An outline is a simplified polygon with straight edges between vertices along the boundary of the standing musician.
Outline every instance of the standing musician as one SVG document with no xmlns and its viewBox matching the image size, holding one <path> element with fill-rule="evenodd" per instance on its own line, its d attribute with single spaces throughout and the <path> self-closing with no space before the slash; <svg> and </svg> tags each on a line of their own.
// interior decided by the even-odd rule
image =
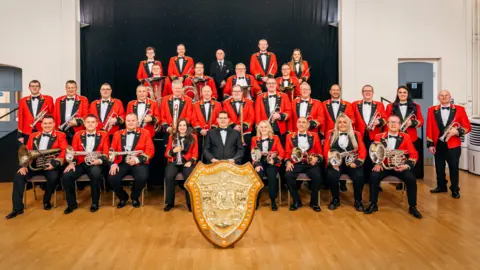
<svg viewBox="0 0 480 270">
<path fill-rule="evenodd" d="M 423 217 L 416 207 L 417 197 L 417 185 L 415 176 L 412 170 L 418 158 L 418 154 L 413 145 L 409 135 L 400 131 L 401 120 L 399 116 L 395 115 L 390 115 L 387 122 L 388 128 L 388 132 L 380 133 L 375 136 L 374 144 L 381 144 L 385 149 L 385 157 L 389 156 L 388 151 L 400 150 L 403 156 L 399 155 L 381 160 L 374 166 L 370 181 L 370 206 L 365 210 L 365 214 L 371 214 L 379 209 L 377 204 L 379 191 L 378 188 L 381 180 L 388 176 L 395 176 L 402 180 L 406 185 L 409 208 L 409 214 L 419 219 Z M 391 165 L 390 160 L 396 161 Z M 402 160 L 401 163 L 397 161 Z"/>
<path fill-rule="evenodd" d="M 311 180 L 311 198 L 309 206 L 316 212 L 320 212 L 318 193 L 322 180 L 320 165 L 323 160 L 321 143 L 317 133 L 309 132 L 308 129 L 309 122 L 306 118 L 302 117 L 297 120 L 297 132 L 287 134 L 285 151 L 286 169 L 285 178 L 288 189 L 293 198 L 293 202 L 288 210 L 294 211 L 303 206 L 297 189 L 296 179 L 300 173 L 305 173 Z"/>
<path fill-rule="evenodd" d="M 194 59 L 185 55 L 186 51 L 184 44 L 178 44 L 177 47 L 177 56 L 170 58 L 168 66 L 168 76 L 172 82 L 179 79 L 182 83 L 188 76 L 194 76 Z"/>
<path fill-rule="evenodd" d="M 335 128 L 326 134 L 324 149 L 324 156 L 327 160 L 327 181 L 331 189 L 332 199 L 328 208 L 333 211 L 340 205 L 339 190 L 339 179 L 342 174 L 347 174 L 353 182 L 354 188 L 354 206 L 357 211 L 364 212 L 364 208 L 362 200 L 362 195 L 364 182 L 363 169 L 361 168 L 365 160 L 367 154 L 365 146 L 362 140 L 361 133 L 353 130 L 351 121 L 346 115 L 342 114 L 336 118 Z"/>
<path fill-rule="evenodd" d="M 210 69 L 210 76 L 214 79 L 218 94 L 218 100 L 223 102 L 224 98 L 224 90 L 226 83 L 227 78 L 233 75 L 233 65 L 231 61 L 225 60 L 225 52 L 221 49 L 216 50 L 216 61 L 212 62 Z"/>
<path fill-rule="evenodd" d="M 290 99 L 290 101 L 294 100 L 295 98 L 300 96 L 300 87 L 299 82 L 297 78 L 293 76 L 291 76 L 291 72 L 290 67 L 288 64 L 283 64 L 281 68 L 282 76 L 283 77 L 279 77 L 275 80 L 277 81 L 279 90 L 287 95 Z"/>
<path fill-rule="evenodd" d="M 460 199 L 459 186 L 459 160 L 461 153 L 461 142 L 460 138 L 471 131 L 471 126 L 466 113 L 464 107 L 452 104 L 450 92 L 446 90 L 439 91 L 438 98 L 440 104 L 429 108 L 427 120 L 427 145 L 430 153 L 434 154 L 435 162 L 435 166 L 437 178 L 437 187 L 429 191 L 432 193 L 438 193 L 447 192 L 447 184 L 445 170 L 445 161 L 448 165 L 451 183 L 450 189 L 452 193 L 452 197 L 456 199 Z"/>
<path fill-rule="evenodd" d="M 18 215 L 23 214 L 24 210 L 23 198 L 25 187 L 27 180 L 37 175 L 43 175 L 47 180 L 43 202 L 43 208 L 46 210 L 51 210 L 51 205 L 50 200 L 59 182 L 61 172 L 60 171 L 64 162 L 65 154 L 65 150 L 68 145 L 65 134 L 54 130 L 55 124 L 53 116 L 47 114 L 43 117 L 41 125 L 43 132 L 36 132 L 32 133 L 26 145 L 27 150 L 46 150 L 59 149 L 59 152 L 54 159 L 49 160 L 46 158 L 43 159 L 44 164 L 36 167 L 21 167 L 17 172 L 14 179 L 12 196 L 13 210 L 4 218 L 9 219 L 16 217 Z"/>
<path fill-rule="evenodd" d="M 201 99 L 201 91 L 204 86 L 208 86 L 211 88 L 212 92 L 212 96 L 214 99 L 218 99 L 218 95 L 214 79 L 211 77 L 204 75 L 204 64 L 200 62 L 199 62 L 195 64 L 195 73 L 193 76 L 186 78 L 184 82 L 184 86 L 192 86 L 196 92 L 198 97 Z M 195 95 L 188 95 L 189 97 L 193 99 Z"/>
<path fill-rule="evenodd" d="M 256 134 L 258 135 L 252 138 L 251 147 L 252 153 L 256 151 L 257 148 L 260 153 L 260 156 L 256 156 L 252 155 L 252 164 L 261 179 L 266 176 L 267 177 L 269 194 L 271 201 L 271 207 L 272 211 L 277 211 L 278 207 L 275 200 L 276 200 L 278 189 L 277 175 L 285 154 L 283 147 L 278 136 L 274 135 L 273 129 L 268 121 L 263 120 L 258 125 Z M 257 198 L 257 208 L 258 210 L 260 194 Z"/>
<path fill-rule="evenodd" d="M 305 82 L 300 85 L 300 91 L 301 95 L 293 100 L 292 105 L 292 116 L 289 122 L 290 127 L 289 130 L 294 132 L 297 131 L 297 125 L 296 125 L 298 118 L 303 117 L 307 118 L 309 122 L 309 131 L 317 133 L 321 130 L 325 122 L 324 107 L 323 103 L 321 101 L 311 98 L 311 86 Z"/>
<path fill-rule="evenodd" d="M 165 132 L 171 134 L 174 132 L 174 128 L 177 124 L 178 119 L 183 118 L 190 122 L 192 115 L 192 102 L 190 98 L 183 95 L 183 85 L 180 80 L 172 81 L 172 88 L 173 94 L 165 97 L 162 101 L 160 108 L 159 107 L 160 113 L 161 125 Z"/>
<path fill-rule="evenodd" d="M 155 128 L 158 123 L 159 125 L 160 119 L 159 113 L 156 102 L 146 97 L 148 94 L 147 87 L 143 85 L 139 85 L 136 90 L 137 100 L 133 100 L 128 103 L 126 114 L 133 113 L 137 115 L 139 127 L 143 128 L 149 131 L 150 135 L 154 138 L 156 132 Z"/>
<path fill-rule="evenodd" d="M 147 130 L 138 127 L 138 119 L 136 114 L 131 113 L 126 115 L 126 129 L 120 130 L 115 133 L 111 145 L 111 149 L 116 152 L 131 152 L 125 155 L 116 155 L 112 165 L 110 167 L 108 181 L 115 192 L 120 201 L 116 208 L 123 208 L 126 204 L 129 198 L 128 194 L 123 188 L 121 183 L 123 178 L 128 174 L 132 175 L 134 179 L 134 183 L 132 186 L 131 198 L 133 207 L 137 208 L 141 206 L 138 199 L 144 187 L 149 176 L 149 160 L 153 157 L 155 150 L 151 136 Z M 142 153 L 136 153 L 131 151 L 142 151 Z"/>
<path fill-rule="evenodd" d="M 242 63 L 238 63 L 235 68 L 235 72 L 236 74 L 228 78 L 224 89 L 224 93 L 225 99 L 229 98 L 232 94 L 232 89 L 234 85 L 238 85 L 242 87 L 243 95 L 244 97 L 254 101 L 258 95 L 262 93 L 262 90 L 260 86 L 252 75 L 246 74 L 246 66 Z"/>
<path fill-rule="evenodd" d="M 386 112 L 387 116 L 394 114 L 398 116 L 401 120 L 401 132 L 405 132 L 410 136 L 411 140 L 414 145 L 417 152 L 422 151 L 423 147 L 423 141 L 419 139 L 417 133 L 417 129 L 422 127 L 424 123 L 420 105 L 414 102 L 406 86 L 400 86 L 397 90 L 397 96 L 393 104 L 388 104 L 386 108 Z M 420 160 L 415 168 L 413 172 L 417 178 L 423 178 L 422 169 L 423 171 L 423 160 Z"/>
<path fill-rule="evenodd" d="M 108 133 L 104 131 L 97 131 L 98 121 L 95 115 L 90 114 L 85 117 L 84 123 L 86 130 L 80 131 L 75 134 L 72 144 L 72 149 L 76 152 L 84 152 L 91 153 L 91 156 L 85 155 L 72 156 L 73 159 L 65 169 L 62 179 L 67 201 L 68 207 L 64 210 L 64 214 L 70 214 L 78 207 L 76 198 L 75 185 L 75 181 L 84 174 L 88 175 L 90 181 L 92 201 L 90 209 L 91 212 L 96 212 L 99 208 L 100 191 L 103 181 L 103 169 L 106 164 L 107 166 L 110 145 Z M 67 152 L 67 157 L 72 154 Z"/>
<path fill-rule="evenodd" d="M 355 130 L 360 132 L 362 140 L 366 149 L 368 149 L 374 140 L 375 136 L 381 132 L 382 127 L 386 125 L 387 119 L 388 117 L 385 111 L 383 103 L 373 100 L 374 88 L 370 85 L 366 85 L 362 87 L 362 95 L 363 99 L 352 103 L 352 108 L 354 112 L 355 120 Z M 373 165 L 369 158 L 365 160 L 363 167 L 363 175 L 365 179 L 369 179 L 372 171 Z"/>
<path fill-rule="evenodd" d="M 266 82 L 268 92 L 262 94 L 258 96 L 255 104 L 255 108 L 256 116 L 255 115 L 256 124 L 258 124 L 263 120 L 268 120 L 272 125 L 275 135 L 279 136 L 283 145 L 285 145 L 285 139 L 288 129 L 287 122 L 291 116 L 292 112 L 291 111 L 292 109 L 290 101 L 287 95 L 283 93 L 277 92 L 277 81 L 273 78 L 269 78 Z"/>
<path fill-rule="evenodd" d="M 56 128 L 63 132 L 65 132 L 68 142 L 71 143 L 74 135 L 77 132 L 84 129 L 83 122 L 83 118 L 88 114 L 89 106 L 89 102 L 87 98 L 83 96 L 77 95 L 77 84 L 74 80 L 70 80 L 66 82 L 66 95 L 57 98 L 55 102 L 55 108 L 54 112 L 55 124 Z"/>
<path fill-rule="evenodd" d="M 124 123 L 125 112 L 123 104 L 121 100 L 117 99 L 111 97 L 112 91 L 111 84 L 105 83 L 101 85 L 100 94 L 101 98 L 95 101 L 90 104 L 89 113 L 94 115 L 98 120 L 97 130 L 102 130 L 107 132 L 111 136 L 117 131 L 119 130 L 120 125 Z"/>
<path fill-rule="evenodd" d="M 198 140 L 196 135 L 194 135 L 188 127 L 188 121 L 185 119 L 180 119 L 177 124 L 176 131 L 174 134 L 170 135 L 165 153 L 168 163 L 165 170 L 166 198 L 165 201 L 166 205 L 164 209 L 165 213 L 169 211 L 174 207 L 175 195 L 175 178 L 178 173 L 181 173 L 186 181 L 193 170 L 198 159 Z M 190 196 L 186 188 L 185 190 L 186 199 L 188 210 L 191 212 Z"/>
<path fill-rule="evenodd" d="M 147 47 L 145 50 L 147 59 L 140 62 L 137 73 L 137 79 L 141 84 L 144 80 L 153 76 L 153 66 L 157 64 L 160 68 L 160 76 L 162 76 L 162 73 L 161 62 L 154 59 L 155 55 L 155 49 L 152 47 Z"/>
<path fill-rule="evenodd" d="M 27 143 L 30 135 L 34 132 L 41 130 L 41 125 L 43 116 L 48 114 L 51 115 L 54 113 L 54 105 L 53 98 L 50 96 L 41 94 L 41 83 L 37 80 L 32 80 L 29 84 L 29 88 L 31 95 L 22 98 L 18 103 L 18 141 L 23 144 Z"/>
<path fill-rule="evenodd" d="M 293 50 L 292 59 L 288 64 L 290 68 L 291 72 L 291 76 L 292 76 L 298 79 L 299 83 L 300 84 L 307 81 L 310 77 L 310 68 L 308 62 L 304 60 L 303 59 L 300 49 L 297 48 Z"/>
<path fill-rule="evenodd" d="M 268 78 L 274 78 L 277 72 L 278 68 L 277 60 L 275 54 L 271 52 L 267 52 L 268 47 L 268 43 L 266 39 L 260 39 L 258 45 L 260 52 L 255 53 L 251 56 L 250 65 L 250 72 L 257 80 L 263 91 L 265 92 L 266 88 L 265 84 Z"/>
<path fill-rule="evenodd" d="M 154 100 L 158 100 L 162 97 L 166 95 L 171 94 L 171 83 L 168 77 L 162 76 L 161 71 L 161 66 L 158 64 L 154 64 L 152 67 L 152 71 L 153 75 L 149 78 L 148 78 L 143 81 L 143 85 L 149 87 L 148 92 L 148 97 Z"/>
</svg>

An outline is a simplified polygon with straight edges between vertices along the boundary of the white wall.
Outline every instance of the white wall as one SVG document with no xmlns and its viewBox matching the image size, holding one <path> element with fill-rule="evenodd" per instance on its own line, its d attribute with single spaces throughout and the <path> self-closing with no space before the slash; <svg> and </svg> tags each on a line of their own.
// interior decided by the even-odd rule
<svg viewBox="0 0 480 270">
<path fill-rule="evenodd" d="M 340 0 L 340 81 L 343 88 L 343 96 L 351 100 L 361 99 L 361 87 L 365 84 L 371 84 L 375 87 L 377 100 L 382 96 L 389 99 L 394 99 L 398 83 L 398 60 L 404 58 L 440 58 L 440 89 L 450 89 L 457 103 L 464 103 L 471 102 L 472 97 L 471 76 L 471 21 L 471 0 Z"/>
<path fill-rule="evenodd" d="M 80 78 L 80 46 L 78 14 L 79 0 L 17 0 L 13 1 L 1 0 L 0 5 L 0 58 L 0 64 L 14 66 L 22 69 L 22 75 L 23 95 L 29 95 L 28 82 L 33 79 L 38 79 L 42 84 L 42 89 L 45 94 L 51 95 L 55 98 L 65 93 L 64 86 L 66 80 L 72 79 L 78 82 Z"/>
</svg>

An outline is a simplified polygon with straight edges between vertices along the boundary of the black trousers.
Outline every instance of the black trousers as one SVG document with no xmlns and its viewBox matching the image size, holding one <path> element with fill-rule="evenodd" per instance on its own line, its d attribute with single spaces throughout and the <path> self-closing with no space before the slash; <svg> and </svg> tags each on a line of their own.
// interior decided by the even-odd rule
<svg viewBox="0 0 480 270">
<path fill-rule="evenodd" d="M 131 199 L 136 201 L 140 196 L 141 192 L 144 187 L 149 176 L 149 168 L 147 164 L 131 166 L 123 162 L 119 164 L 119 171 L 114 175 L 108 175 L 108 181 L 119 199 L 122 200 L 127 201 L 129 197 L 127 193 L 122 186 L 122 180 L 127 174 L 131 174 L 134 178 L 134 182 L 132 186 Z"/>
<path fill-rule="evenodd" d="M 417 179 L 423 179 L 424 177 L 424 155 L 423 140 L 420 138 L 413 142 L 414 146 L 418 153 L 418 159 L 414 168 L 413 171 Z"/>
<path fill-rule="evenodd" d="M 363 168 L 353 168 L 349 167 L 344 164 L 341 164 L 339 172 L 333 168 L 329 166 L 327 170 L 327 183 L 329 184 L 331 192 L 333 198 L 339 198 L 339 179 L 342 174 L 347 174 L 353 182 L 354 190 L 354 197 L 355 201 L 362 201 L 362 196 L 364 181 L 363 172 Z"/>
<path fill-rule="evenodd" d="M 447 189 L 446 175 L 445 170 L 445 163 L 447 163 L 449 167 L 449 171 L 451 184 L 450 189 L 452 191 L 459 191 L 459 160 L 461 153 L 461 147 L 459 147 L 448 149 L 447 144 L 441 141 L 437 141 L 436 152 L 434 156 L 435 161 L 435 165 L 437 180 L 437 187 L 443 189 Z"/>
<path fill-rule="evenodd" d="M 287 171 L 284 176 L 288 188 L 293 198 L 294 202 L 300 203 L 301 201 L 297 188 L 296 183 L 296 179 L 300 173 L 305 173 L 311 180 L 311 199 L 310 204 L 318 204 L 318 199 L 319 201 L 318 194 L 319 188 L 323 180 L 322 179 L 321 171 L 319 167 L 303 163 L 299 163 L 294 165 L 293 171 Z"/>
<path fill-rule="evenodd" d="M 371 175 L 373 167 L 373 163 L 368 153 L 370 145 L 372 144 L 373 140 L 371 140 L 369 136 L 368 131 L 365 131 L 363 139 L 367 152 L 367 156 L 365 159 L 363 166 L 363 170 L 364 182 L 370 182 Z"/>
<path fill-rule="evenodd" d="M 244 143 L 245 141 L 244 150 L 244 156 L 242 160 L 242 164 L 243 164 L 247 163 L 251 161 L 251 140 L 252 136 L 250 132 L 249 134 L 244 134 Z"/>
<path fill-rule="evenodd" d="M 279 169 L 278 167 L 267 163 L 268 162 L 262 162 L 261 165 L 263 169 L 258 172 L 259 177 L 264 181 L 263 177 L 267 176 L 268 186 L 269 196 L 272 201 L 275 201 L 276 198 L 278 193 L 278 185 L 277 176 Z"/>
<path fill-rule="evenodd" d="M 13 184 L 12 200 L 13 206 L 13 210 L 24 210 L 23 198 L 24 194 L 24 189 L 28 179 L 32 178 L 33 176 L 42 175 L 46 178 L 45 195 L 44 193 L 43 203 L 49 203 L 54 192 L 59 182 L 60 176 L 60 171 L 56 169 L 48 171 L 43 170 L 39 171 L 31 171 L 30 169 L 26 175 L 22 175 L 17 172 L 14 179 Z"/>
<path fill-rule="evenodd" d="M 370 203 L 378 203 L 378 188 L 381 180 L 388 176 L 393 176 L 397 177 L 405 183 L 407 191 L 408 202 L 411 207 L 415 207 L 417 199 L 417 185 L 415 176 L 412 170 L 408 169 L 401 172 L 397 172 L 393 170 L 385 170 L 378 172 L 372 171 L 371 181 L 370 186 Z"/>
<path fill-rule="evenodd" d="M 87 174 L 90 180 L 92 203 L 97 205 L 99 204 L 100 192 L 103 181 L 103 171 L 104 167 L 103 165 L 93 166 L 89 166 L 84 163 L 75 166 L 75 171 L 70 171 L 64 174 L 62 178 L 63 186 L 66 194 L 66 198 L 68 206 L 77 206 L 75 187 L 75 181 L 84 174 Z"/>
<path fill-rule="evenodd" d="M 175 188 L 176 182 L 175 178 L 178 173 L 182 173 L 183 176 L 186 181 L 193 170 L 195 166 L 193 165 L 190 167 L 185 167 L 182 165 L 177 165 L 173 162 L 167 164 L 165 171 L 166 198 L 165 203 L 170 205 L 174 205 L 175 199 Z M 187 204 L 190 204 L 190 197 L 187 189 L 185 187 L 185 192 L 186 200 Z"/>
</svg>

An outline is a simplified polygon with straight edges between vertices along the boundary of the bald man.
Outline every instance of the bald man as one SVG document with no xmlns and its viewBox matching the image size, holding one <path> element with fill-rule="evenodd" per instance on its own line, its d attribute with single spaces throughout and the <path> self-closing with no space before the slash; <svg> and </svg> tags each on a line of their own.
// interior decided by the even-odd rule
<svg viewBox="0 0 480 270">
<path fill-rule="evenodd" d="M 223 101 L 224 99 L 223 95 L 226 82 L 226 79 L 233 74 L 234 71 L 232 62 L 225 60 L 225 52 L 221 49 L 216 50 L 216 61 L 212 62 L 210 69 L 210 76 L 214 79 L 217 90 L 218 96 L 218 101 Z"/>
</svg>

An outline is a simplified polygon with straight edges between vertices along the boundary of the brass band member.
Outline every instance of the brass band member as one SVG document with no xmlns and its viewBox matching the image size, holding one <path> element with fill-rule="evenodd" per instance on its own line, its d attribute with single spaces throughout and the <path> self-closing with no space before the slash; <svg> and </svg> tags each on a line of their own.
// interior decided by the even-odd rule
<svg viewBox="0 0 480 270">
<path fill-rule="evenodd" d="M 185 55 L 186 49 L 184 44 L 178 44 L 177 47 L 177 56 L 171 57 L 169 61 L 168 68 L 168 76 L 172 82 L 176 80 L 183 82 L 188 77 L 194 75 L 194 59 L 191 57 Z"/>
<path fill-rule="evenodd" d="M 65 156 L 65 150 L 68 145 L 65 134 L 54 130 L 55 124 L 53 116 L 49 115 L 44 115 L 41 126 L 43 132 L 38 132 L 32 133 L 26 145 L 27 150 L 39 150 L 60 149 L 60 153 L 43 168 L 33 168 L 40 170 L 36 171 L 29 170 L 27 167 L 21 167 L 17 172 L 13 182 L 13 189 L 12 196 L 13 210 L 4 218 L 9 219 L 16 217 L 16 216 L 24 213 L 24 206 L 23 202 L 24 190 L 27 180 L 37 175 L 43 175 L 47 180 L 43 202 L 43 208 L 46 210 L 51 210 L 51 205 L 50 201 L 53 193 L 59 183 L 61 166 L 63 165 Z M 33 159 L 33 164 L 36 162 Z"/>
<path fill-rule="evenodd" d="M 95 115 L 89 114 L 85 119 L 84 123 L 86 130 L 80 131 L 75 134 L 72 144 L 72 149 L 75 151 L 93 153 L 97 153 L 91 157 L 84 155 L 73 156 L 73 160 L 65 169 L 62 179 L 68 205 L 64 212 L 66 214 L 70 214 L 78 207 L 77 204 L 75 189 L 75 181 L 84 174 L 87 174 L 90 180 L 92 201 L 90 211 L 95 213 L 99 208 L 100 191 L 103 181 L 103 168 L 108 162 L 108 157 L 110 145 L 108 133 L 104 131 L 97 131 L 98 122 Z"/>
<path fill-rule="evenodd" d="M 139 85 L 136 90 L 137 99 L 129 102 L 127 106 L 126 114 L 132 113 L 136 114 L 139 121 L 139 127 L 145 128 L 150 134 L 153 138 L 155 135 L 155 127 L 159 121 L 159 112 L 157 106 L 158 103 L 151 99 L 147 98 L 148 92 L 147 88 L 143 85 Z"/>
<path fill-rule="evenodd" d="M 319 204 L 318 191 L 323 178 L 319 167 L 323 159 L 322 152 L 322 147 L 318 135 L 315 133 L 307 131 L 309 123 L 306 118 L 302 117 L 297 120 L 297 132 L 294 132 L 287 135 L 286 142 L 285 161 L 286 159 L 286 169 L 285 178 L 287 186 L 293 198 L 293 202 L 289 209 L 290 211 L 294 211 L 303 206 L 296 185 L 296 179 L 300 173 L 305 173 L 310 178 L 312 183 L 311 188 L 311 194 L 310 207 L 316 212 L 321 211 Z M 299 152 L 300 157 L 296 155 L 296 159 L 292 157 L 294 150 Z"/>
<path fill-rule="evenodd" d="M 403 150 L 405 157 L 404 162 L 398 162 L 392 170 L 384 170 L 385 160 L 380 164 L 375 165 L 371 176 L 370 189 L 370 205 L 365 211 L 366 214 L 371 214 L 376 211 L 378 211 L 378 207 L 377 203 L 378 199 L 378 189 L 380 181 L 387 176 L 395 176 L 402 180 L 406 185 L 409 207 L 409 213 L 416 218 L 422 218 L 421 214 L 416 207 L 417 199 L 417 187 L 415 175 L 412 170 L 418 157 L 418 154 L 414 147 L 408 134 L 400 132 L 400 126 L 401 124 L 400 117 L 396 115 L 391 115 L 388 119 L 387 123 L 388 127 L 388 132 L 377 134 L 374 141 L 374 144 L 382 144 L 385 148 L 385 152 L 393 150 Z"/>
<path fill-rule="evenodd" d="M 204 64 L 200 62 L 197 62 L 194 69 L 195 73 L 194 75 L 189 77 L 184 80 L 184 86 L 191 86 L 195 88 L 197 88 L 193 90 L 196 91 L 199 98 L 201 99 L 202 95 L 202 90 L 204 86 L 208 86 L 211 88 L 212 94 L 212 98 L 216 100 L 218 97 L 217 89 L 213 78 L 206 75 L 204 75 Z M 194 95 L 193 94 L 189 97 L 193 99 Z"/>
<path fill-rule="evenodd" d="M 289 64 L 291 72 L 291 76 L 293 76 L 297 78 L 300 84 L 307 81 L 310 77 L 310 68 L 308 62 L 304 60 L 303 59 L 301 52 L 301 50 L 297 48 L 293 50 L 292 59 L 288 64 Z"/>
<path fill-rule="evenodd" d="M 281 68 L 282 76 L 277 78 L 276 80 L 278 84 L 278 89 L 287 95 L 290 99 L 290 101 L 294 100 L 295 98 L 300 96 L 300 87 L 299 82 L 297 78 L 293 76 L 291 76 L 291 72 L 290 67 L 288 64 L 283 64 Z M 281 89 L 285 89 L 284 91 Z"/>
<path fill-rule="evenodd" d="M 277 196 L 278 190 L 277 174 L 282 163 L 282 159 L 284 158 L 284 150 L 282 145 L 278 136 L 274 135 L 273 130 L 269 122 L 265 120 L 262 120 L 257 127 L 257 136 L 252 138 L 251 148 L 252 152 L 258 149 L 262 155 L 254 160 L 252 155 L 252 163 L 259 176 L 262 180 L 266 175 L 268 182 L 268 189 L 271 202 L 271 207 L 272 211 L 277 211 L 278 207 L 275 201 Z M 258 202 L 260 195 L 257 198 L 257 209 L 258 207 Z"/>
<path fill-rule="evenodd" d="M 160 68 L 160 75 L 162 75 L 161 62 L 154 59 L 155 57 L 155 49 L 152 47 L 147 47 L 145 50 L 147 59 L 140 62 L 137 72 L 137 78 L 140 83 L 141 83 L 146 79 L 152 77 L 153 73 L 153 66 L 157 64 Z"/>
<path fill-rule="evenodd" d="M 354 188 L 354 206 L 357 211 L 363 212 L 364 208 L 362 200 L 362 196 L 364 181 L 362 166 L 366 157 L 366 150 L 360 132 L 353 130 L 351 121 L 346 115 L 342 114 L 336 120 L 335 128 L 327 133 L 324 146 L 324 156 L 327 160 L 327 178 L 332 194 L 332 199 L 329 205 L 329 210 L 334 210 L 340 205 L 339 190 L 339 179 L 342 174 L 347 174 L 353 182 Z M 331 151 L 336 151 L 339 155 L 332 157 Z"/>
<path fill-rule="evenodd" d="M 175 180 L 177 173 L 182 173 L 184 179 L 187 179 L 193 170 L 198 159 L 198 139 L 189 128 L 187 120 L 183 119 L 179 119 L 175 134 L 170 135 L 165 153 L 168 163 L 165 170 L 166 198 L 165 201 L 166 205 L 164 209 L 165 213 L 169 211 L 174 207 L 175 195 L 175 182 L 179 182 Z M 185 190 L 186 199 L 188 210 L 191 212 L 190 196 L 186 188 Z"/>
<path fill-rule="evenodd" d="M 120 125 L 124 123 L 125 113 L 124 107 L 122 101 L 111 96 L 112 92 L 111 84 L 105 83 L 101 86 L 100 92 L 101 98 L 91 103 L 89 109 L 89 113 L 94 115 L 98 120 L 97 130 L 102 130 L 107 132 L 111 136 L 120 129 Z"/>
<path fill-rule="evenodd" d="M 305 82 L 300 85 L 300 90 L 301 96 L 294 99 L 292 103 L 292 117 L 289 122 L 289 131 L 297 131 L 296 123 L 299 117 L 305 117 L 309 122 L 309 131 L 317 133 L 320 131 L 325 123 L 324 106 L 322 102 L 311 97 L 311 86 Z"/>
<path fill-rule="evenodd" d="M 183 95 L 183 86 L 182 82 L 177 80 L 172 82 L 172 88 L 173 94 L 165 97 L 162 101 L 160 108 L 159 107 L 160 113 L 161 124 L 165 132 L 172 134 L 174 129 L 175 124 L 180 118 L 184 118 L 191 122 L 192 106 L 192 100 L 188 97 Z"/>
<path fill-rule="evenodd" d="M 171 83 L 168 77 L 164 77 L 161 72 L 161 66 L 158 64 L 154 64 L 152 67 L 152 76 L 144 81 L 142 84 L 149 88 L 147 92 L 148 92 L 148 98 L 158 101 L 163 96 L 171 94 Z"/>
<path fill-rule="evenodd" d="M 251 56 L 250 65 L 250 72 L 257 80 L 263 91 L 266 91 L 265 85 L 268 78 L 274 78 L 276 73 L 277 73 L 278 67 L 276 56 L 273 52 L 267 52 L 268 46 L 268 41 L 265 39 L 261 39 L 258 44 L 259 52 L 255 53 Z"/>
<path fill-rule="evenodd" d="M 260 86 L 252 75 L 246 73 L 246 66 L 242 63 L 238 63 L 235 67 L 235 75 L 229 77 L 226 82 L 224 90 L 224 95 L 226 99 L 232 96 L 232 89 L 234 85 L 238 85 L 242 87 L 243 95 L 244 97 L 253 101 L 262 93 L 261 87 Z"/>
<path fill-rule="evenodd" d="M 448 164 L 451 183 L 450 189 L 452 193 L 452 197 L 456 199 L 460 199 L 459 186 L 459 160 L 461 153 L 461 142 L 460 137 L 471 131 L 471 126 L 466 113 L 464 107 L 451 104 L 451 96 L 448 90 L 443 90 L 438 94 L 438 98 L 440 105 L 429 107 L 427 121 L 427 145 L 430 153 L 434 154 L 435 160 L 435 166 L 437 178 L 437 187 L 429 192 L 436 193 L 447 192 L 447 187 L 445 169 L 445 162 Z"/>
<path fill-rule="evenodd" d="M 120 130 L 115 133 L 111 145 L 111 149 L 116 152 L 129 151 L 142 151 L 142 153 L 133 153 L 126 155 L 116 155 L 112 165 L 110 167 L 108 181 L 115 192 L 120 201 L 116 208 L 123 208 L 126 204 L 129 197 L 121 185 L 122 180 L 127 174 L 131 174 L 134 179 L 131 196 L 133 207 L 137 208 L 141 206 L 138 199 L 144 187 L 149 176 L 149 160 L 153 157 L 155 150 L 151 136 L 147 130 L 138 127 L 138 119 L 136 114 L 131 113 L 126 116 L 126 129 Z"/>
</svg>

